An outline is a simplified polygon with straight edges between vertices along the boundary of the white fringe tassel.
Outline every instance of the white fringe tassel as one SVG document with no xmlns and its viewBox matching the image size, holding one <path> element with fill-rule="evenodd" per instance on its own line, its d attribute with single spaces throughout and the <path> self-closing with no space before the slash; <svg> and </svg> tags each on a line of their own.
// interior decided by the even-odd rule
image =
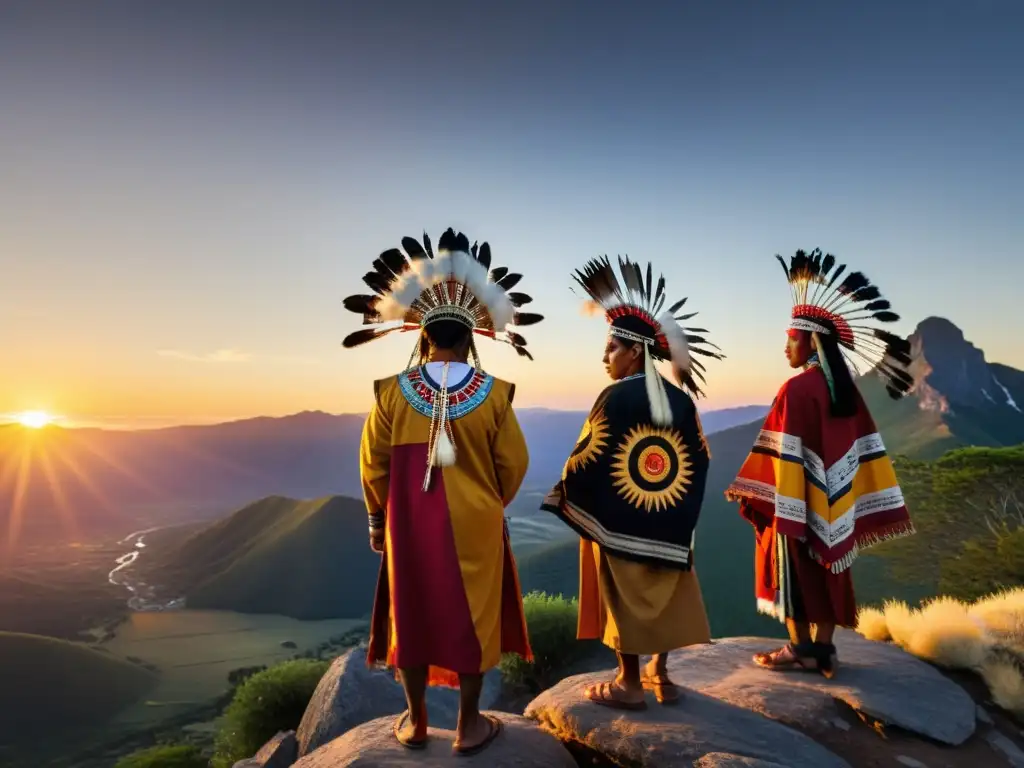
<svg viewBox="0 0 1024 768">
<path fill-rule="evenodd" d="M 661 376 L 657 371 L 654 364 L 653 358 L 647 345 L 644 345 L 646 386 L 653 423 L 662 426 L 672 425 L 673 418 L 671 409 Z"/>
<path fill-rule="evenodd" d="M 451 426 L 449 418 L 449 399 L 448 386 L 449 364 L 445 363 L 442 370 L 441 385 L 440 390 L 435 397 L 429 434 L 428 464 L 422 489 L 426 492 L 429 488 L 433 467 L 442 467 L 455 465 L 456 460 L 456 451 L 451 432 Z"/>
</svg>

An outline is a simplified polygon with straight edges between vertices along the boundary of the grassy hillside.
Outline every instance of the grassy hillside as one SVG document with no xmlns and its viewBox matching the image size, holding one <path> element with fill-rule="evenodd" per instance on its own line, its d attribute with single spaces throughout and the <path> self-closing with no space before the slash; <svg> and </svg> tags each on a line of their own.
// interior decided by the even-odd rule
<svg viewBox="0 0 1024 768">
<path fill-rule="evenodd" d="M 949 452 L 935 462 L 924 462 L 902 459 L 897 460 L 897 470 L 918 531 L 916 536 L 882 545 L 872 550 L 886 561 L 893 576 L 903 582 L 923 585 L 932 594 L 939 592 L 963 599 L 974 599 L 997 589 L 1024 584 L 1024 563 L 1017 552 L 1024 530 L 1024 445 L 1005 448 L 964 448 Z"/>
<path fill-rule="evenodd" d="M 161 558 L 161 578 L 184 589 L 190 608 L 224 609 L 250 613 L 276 613 L 301 619 L 348 618 L 364 616 L 371 610 L 380 558 L 369 549 L 366 528 L 366 512 L 361 501 L 338 496 L 303 501 L 280 497 L 267 497 L 200 531 Z"/>
<path fill-rule="evenodd" d="M 99 725 L 146 694 L 157 683 L 157 677 L 142 667 L 112 657 L 82 645 L 40 636 L 12 633 L 0 633 L 0 713 L 0 763 L 4 762 L 4 747 L 59 735 L 62 739 L 77 730 L 85 730 Z"/>
</svg>

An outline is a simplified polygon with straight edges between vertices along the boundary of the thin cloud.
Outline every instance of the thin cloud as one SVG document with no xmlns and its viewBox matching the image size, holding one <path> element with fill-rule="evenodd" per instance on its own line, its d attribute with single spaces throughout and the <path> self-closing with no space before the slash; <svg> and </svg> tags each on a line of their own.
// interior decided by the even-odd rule
<svg viewBox="0 0 1024 768">
<path fill-rule="evenodd" d="M 202 354 L 172 349 L 157 350 L 160 356 L 195 362 L 224 363 L 237 363 L 249 361 L 253 358 L 251 354 L 236 349 L 224 349 Z"/>
</svg>

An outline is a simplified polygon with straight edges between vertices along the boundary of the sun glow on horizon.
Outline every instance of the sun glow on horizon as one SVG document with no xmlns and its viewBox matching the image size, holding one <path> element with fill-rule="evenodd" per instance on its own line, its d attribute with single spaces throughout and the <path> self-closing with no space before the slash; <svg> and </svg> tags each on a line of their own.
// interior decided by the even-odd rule
<svg viewBox="0 0 1024 768">
<path fill-rule="evenodd" d="M 32 410 L 19 413 L 15 416 L 18 423 L 24 427 L 34 429 L 39 429 L 53 424 L 55 420 L 54 416 L 45 411 L 39 410 Z"/>
</svg>

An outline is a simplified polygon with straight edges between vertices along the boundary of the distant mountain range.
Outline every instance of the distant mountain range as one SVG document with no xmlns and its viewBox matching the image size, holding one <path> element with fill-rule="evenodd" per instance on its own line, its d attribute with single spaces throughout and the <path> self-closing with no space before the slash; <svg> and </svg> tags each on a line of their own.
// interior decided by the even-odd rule
<svg viewBox="0 0 1024 768">
<path fill-rule="evenodd" d="M 23 541 L 86 540 L 139 528 L 198 518 L 210 519 L 265 495 L 315 499 L 331 495 L 360 496 L 358 447 L 364 415 L 306 412 L 279 418 L 264 417 L 208 426 L 188 426 L 136 431 L 50 428 L 35 432 L 16 425 L 0 426 L 0 527 Z M 859 383 L 891 452 L 929 459 L 960 445 L 1004 446 L 1024 442 L 1024 371 L 992 363 L 949 320 L 933 317 L 921 322 L 911 337 L 916 381 L 912 394 L 898 402 L 888 399 L 877 377 L 865 376 Z M 542 490 L 556 479 L 586 417 L 583 412 L 525 408 L 517 410 L 532 455 L 525 489 Z M 737 469 L 750 446 L 768 406 L 754 405 L 702 414 L 706 434 L 714 436 L 709 495 Z"/>
<path fill-rule="evenodd" d="M 22 542 L 88 540 L 152 526 L 219 516 L 256 498 L 274 495 L 307 498 L 339 494 L 360 497 L 358 448 L 365 415 L 306 412 L 279 418 L 262 417 L 214 425 L 176 427 L 135 431 L 49 428 L 36 431 L 13 425 L 0 426 L 0 527 Z M 587 414 L 583 412 L 525 408 L 516 410 L 532 455 L 526 486 L 543 486 L 556 478 L 574 444 Z M 709 433 L 762 416 L 768 406 L 748 406 L 705 413 L 705 431 Z"/>
<path fill-rule="evenodd" d="M 284 613 L 300 618 L 362 616 L 369 610 L 378 559 L 366 545 L 361 501 L 331 496 L 314 502 L 277 498 L 264 499 L 204 529 L 162 556 L 160 581 L 176 584 L 186 592 L 190 606 Z M 1024 401 L 1023 374 L 1009 367 L 990 365 L 950 322 L 932 317 L 919 326 L 913 337 L 914 367 L 919 379 L 913 394 L 899 402 L 891 401 L 875 378 L 867 376 L 859 383 L 892 451 L 928 458 L 949 448 L 974 442 L 995 447 L 1024 442 L 1024 419 L 1016 404 Z M 722 495 L 749 450 L 759 429 L 764 406 L 708 414 L 704 417 L 712 458 L 695 552 L 698 571 L 716 634 L 774 633 L 778 625 L 752 612 L 748 590 L 752 581 L 751 530 Z M 575 438 L 584 414 L 525 410 L 520 414 L 533 456 L 532 478 L 508 511 L 524 591 L 539 589 L 552 593 L 575 594 L 578 566 L 577 540 L 555 517 L 539 510 L 539 494 L 551 484 Z M 854 575 L 868 594 L 906 593 L 907 587 L 887 580 L 886 568 L 871 556 L 864 556 Z M 324 415 L 307 415 L 281 420 L 284 424 L 303 418 L 322 423 Z M 918 494 L 920 468 L 910 480 Z M 351 423 L 353 439 L 358 436 L 358 420 Z M 345 448 L 331 455 L 340 461 Z M 295 444 L 304 444 L 299 429 Z"/>
</svg>

